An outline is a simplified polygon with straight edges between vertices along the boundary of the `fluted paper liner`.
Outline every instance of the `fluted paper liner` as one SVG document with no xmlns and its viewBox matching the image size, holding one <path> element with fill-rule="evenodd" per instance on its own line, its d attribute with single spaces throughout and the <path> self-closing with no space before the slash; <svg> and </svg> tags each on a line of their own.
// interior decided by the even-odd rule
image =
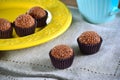
<svg viewBox="0 0 120 80">
<path fill-rule="evenodd" d="M 91 44 L 85 44 L 79 42 L 81 41 L 79 41 L 77 37 L 77 40 L 78 44 L 81 52 L 86 55 L 89 54 L 87 55 L 92 54 L 98 52 L 101 46 L 102 40 L 101 36 L 100 38 L 100 42 L 97 44 L 93 44 L 89 45 Z"/>
<path fill-rule="evenodd" d="M 46 12 L 45 10 L 46 14 L 44 17 L 37 19 L 36 18 L 37 23 L 37 27 L 43 27 L 47 25 L 46 21 L 48 16 L 47 10 Z"/>
<path fill-rule="evenodd" d="M 27 28 L 24 28 L 18 27 L 14 25 L 15 30 L 17 35 L 21 37 L 29 35 L 35 33 L 35 30 L 37 22 L 35 20 L 35 24 L 31 27 Z"/>
<path fill-rule="evenodd" d="M 11 26 L 8 30 L 2 31 L 0 29 L 0 38 L 4 39 L 11 38 L 12 38 L 12 36 L 13 28 Z"/>
<path fill-rule="evenodd" d="M 60 59 L 56 58 L 51 55 L 51 51 L 49 54 L 49 55 L 52 63 L 54 67 L 60 69 L 64 69 L 70 67 L 72 65 L 74 57 L 74 53 L 71 57 L 64 59 Z"/>
</svg>

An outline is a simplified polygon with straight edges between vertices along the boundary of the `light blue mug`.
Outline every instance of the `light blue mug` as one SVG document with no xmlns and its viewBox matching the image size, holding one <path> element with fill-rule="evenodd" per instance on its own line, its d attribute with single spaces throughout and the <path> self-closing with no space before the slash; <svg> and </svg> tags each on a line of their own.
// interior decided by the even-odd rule
<svg viewBox="0 0 120 80">
<path fill-rule="evenodd" d="M 120 12 L 119 7 L 118 9 L 119 1 L 120 0 L 77 0 L 77 2 L 78 8 L 81 14 L 84 18 L 86 20 L 89 22 L 94 23 L 103 23 L 114 19 L 116 14 L 119 12 Z"/>
</svg>

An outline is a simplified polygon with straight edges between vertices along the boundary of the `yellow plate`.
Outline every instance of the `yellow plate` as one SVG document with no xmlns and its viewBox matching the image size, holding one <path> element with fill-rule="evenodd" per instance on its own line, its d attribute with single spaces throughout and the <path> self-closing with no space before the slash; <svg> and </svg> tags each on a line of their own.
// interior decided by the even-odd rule
<svg viewBox="0 0 120 80">
<path fill-rule="evenodd" d="M 50 23 L 44 28 L 35 32 L 34 34 L 23 37 L 19 37 L 15 36 L 15 32 L 13 33 L 14 37 L 9 39 L 0 39 L 0 50 L 12 50 L 25 48 L 34 46 L 40 44 L 44 43 L 52 39 L 53 39 L 58 36 L 65 32 L 69 27 L 71 23 L 72 19 L 72 16 L 70 12 L 64 4 L 58 0 L 0 0 L 0 18 L 4 18 L 9 20 L 9 21 L 13 22 L 17 16 L 24 13 L 29 9 L 34 6 L 39 6 L 47 10 L 51 13 L 52 17 L 52 19 Z"/>
</svg>

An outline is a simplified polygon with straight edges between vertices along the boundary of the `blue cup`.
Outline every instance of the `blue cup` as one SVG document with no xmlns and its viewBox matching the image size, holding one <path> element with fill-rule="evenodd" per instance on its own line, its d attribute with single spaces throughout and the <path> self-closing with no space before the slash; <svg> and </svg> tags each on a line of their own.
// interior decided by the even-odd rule
<svg viewBox="0 0 120 80">
<path fill-rule="evenodd" d="M 119 7 L 118 9 L 119 1 L 120 0 L 77 0 L 77 3 L 79 11 L 86 21 L 87 19 L 88 22 L 95 23 L 102 23 L 113 20 L 114 19 L 116 14 L 119 12 L 120 12 Z"/>
</svg>

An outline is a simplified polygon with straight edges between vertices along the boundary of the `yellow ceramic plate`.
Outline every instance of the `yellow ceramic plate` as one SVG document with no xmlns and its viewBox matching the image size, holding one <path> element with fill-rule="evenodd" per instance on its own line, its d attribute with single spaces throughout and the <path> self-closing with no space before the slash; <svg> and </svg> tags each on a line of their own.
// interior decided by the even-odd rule
<svg viewBox="0 0 120 80">
<path fill-rule="evenodd" d="M 34 46 L 40 44 L 44 43 L 60 35 L 67 30 L 70 25 L 72 20 L 72 16 L 70 12 L 65 5 L 58 0 L 0 0 L 0 18 L 4 18 L 7 19 L 12 22 L 13 21 L 14 21 L 17 16 L 24 13 L 29 9 L 34 6 L 39 6 L 47 10 L 51 13 L 52 17 L 52 19 L 50 23 L 44 28 L 40 30 L 37 30 L 34 34 L 23 37 L 17 37 L 14 31 L 14 34 L 13 32 L 14 37 L 9 39 L 0 39 L 0 50 L 12 50 L 25 48 Z"/>
</svg>

